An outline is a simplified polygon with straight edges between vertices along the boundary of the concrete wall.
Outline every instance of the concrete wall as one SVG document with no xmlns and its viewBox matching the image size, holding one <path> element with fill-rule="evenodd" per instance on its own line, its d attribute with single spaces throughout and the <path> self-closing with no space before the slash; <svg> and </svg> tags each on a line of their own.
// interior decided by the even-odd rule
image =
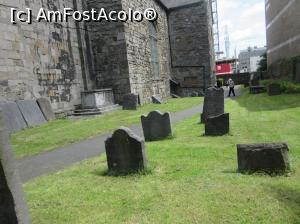
<svg viewBox="0 0 300 224">
<path fill-rule="evenodd" d="M 71 19 L 68 23 L 59 23 L 34 22 L 31 25 L 18 23 L 17 25 L 10 24 L 10 8 L 13 7 L 21 10 L 27 7 L 32 9 L 35 16 L 40 8 L 60 10 L 64 7 L 68 7 L 81 9 L 82 5 L 80 1 L 66 0 L 61 0 L 57 1 L 49 0 L 42 1 L 38 0 L 26 1 L 28 0 L 0 0 L 0 10 L 0 100 L 6 100 L 29 99 L 41 97 L 48 97 L 51 101 L 53 107 L 56 111 L 72 109 L 73 106 L 80 103 L 80 91 L 86 88 L 90 85 L 88 68 L 85 66 L 86 54 L 85 35 L 82 27 L 78 27 Z"/>
<path fill-rule="evenodd" d="M 151 52 L 150 33 L 149 28 L 150 22 L 146 20 L 140 23 L 129 23 L 125 24 L 125 34 L 127 46 L 127 56 L 129 68 L 129 75 L 131 91 L 139 95 L 142 102 L 151 102 L 151 95 L 158 95 L 165 98 L 170 96 L 170 86 L 169 82 L 170 72 L 170 53 L 169 44 L 168 27 L 167 14 L 164 8 L 155 1 L 153 0 L 122 0 L 123 9 L 127 10 L 129 8 L 136 10 L 143 11 L 148 8 L 154 8 L 157 12 L 159 16 L 157 21 L 154 23 L 156 28 L 157 34 L 158 59 L 159 63 L 159 77 L 155 77 L 152 66 Z"/>
<path fill-rule="evenodd" d="M 266 22 L 268 53 L 268 64 L 271 71 L 275 75 L 289 75 L 287 74 L 281 74 L 279 62 L 283 59 L 290 59 L 291 57 L 300 56 L 300 13 L 300 1 L 296 0 L 266 0 Z M 294 68 L 294 65 L 290 66 Z M 290 71 L 289 73 L 294 71 Z"/>
<path fill-rule="evenodd" d="M 182 95 L 189 95 L 191 91 L 196 91 L 200 92 L 214 84 L 215 80 L 214 68 L 215 68 L 213 43 L 211 7 L 208 1 L 203 0 L 197 3 L 172 9 L 169 14 L 170 43 L 171 47 L 172 71 L 172 76 L 179 81 L 183 91 Z"/>
</svg>

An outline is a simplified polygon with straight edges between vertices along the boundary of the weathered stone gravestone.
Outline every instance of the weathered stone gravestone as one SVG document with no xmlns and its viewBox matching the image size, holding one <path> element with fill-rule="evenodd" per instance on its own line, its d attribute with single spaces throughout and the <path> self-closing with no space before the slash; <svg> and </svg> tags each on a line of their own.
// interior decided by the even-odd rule
<svg viewBox="0 0 300 224">
<path fill-rule="evenodd" d="M 37 100 L 38 106 L 39 104 L 40 109 L 42 112 L 47 121 L 51 121 L 56 119 L 54 118 L 56 118 L 51 106 L 51 105 L 48 99 L 44 98 L 40 98 Z"/>
<path fill-rule="evenodd" d="M 224 114 L 224 92 L 223 88 L 210 87 L 206 92 L 205 95 L 203 110 L 203 112 L 201 116 L 201 123 L 205 123 L 206 121 L 209 117 L 213 117 Z"/>
<path fill-rule="evenodd" d="M 30 224 L 31 222 L 29 217 L 28 208 L 26 202 L 25 202 L 21 185 L 17 170 L 9 142 L 9 137 L 7 132 L 5 129 L 3 115 L 0 109 L 0 224 Z"/>
<path fill-rule="evenodd" d="M 152 102 L 155 104 L 163 104 L 163 100 L 159 97 L 154 95 L 153 97 L 152 95 Z"/>
<path fill-rule="evenodd" d="M 265 93 L 266 91 L 266 90 L 265 86 L 250 86 L 250 94 L 256 94 Z"/>
<path fill-rule="evenodd" d="M 243 144 L 237 145 L 238 163 L 238 170 L 241 172 L 252 172 L 263 171 L 269 173 L 281 173 L 286 171 L 290 169 L 289 155 L 288 154 L 289 149 L 287 143 L 272 143 L 268 144 Z"/>
<path fill-rule="evenodd" d="M 206 120 L 205 125 L 205 135 L 208 136 L 222 136 L 229 133 L 230 129 L 229 114 L 227 113 L 228 114 L 224 114 L 213 117 L 210 117 Z"/>
<path fill-rule="evenodd" d="M 138 95 L 134 94 L 130 93 L 132 94 L 128 94 L 123 97 L 123 110 L 137 110 L 138 104 Z"/>
<path fill-rule="evenodd" d="M 123 127 L 120 128 L 113 133 L 112 137 L 108 138 L 105 143 L 106 149 L 107 160 L 109 171 L 120 173 L 124 173 L 137 172 L 146 168 L 147 164 L 147 160 L 145 150 L 145 144 L 143 139 L 133 133 L 130 129 Z"/>
<path fill-rule="evenodd" d="M 168 138 L 168 137 L 172 136 L 172 127 L 171 122 L 170 113 L 165 113 L 163 114 L 159 111 L 153 111 L 148 114 L 148 116 L 142 116 L 141 118 L 144 135 L 146 141 L 156 141 Z"/>
<path fill-rule="evenodd" d="M 15 102 L 0 102 L 0 110 L 2 110 L 4 123 L 9 133 L 19 131 L 26 128 L 27 126 L 27 125 L 19 109 L 19 108 Z"/>
<path fill-rule="evenodd" d="M 36 101 L 32 100 L 21 100 L 16 102 L 26 122 L 29 127 L 32 127 L 46 123 L 48 123 L 47 122 Z"/>
<path fill-rule="evenodd" d="M 272 84 L 270 84 L 267 89 L 268 95 L 271 96 L 280 95 L 281 93 L 281 88 L 280 84 L 274 83 Z"/>
</svg>

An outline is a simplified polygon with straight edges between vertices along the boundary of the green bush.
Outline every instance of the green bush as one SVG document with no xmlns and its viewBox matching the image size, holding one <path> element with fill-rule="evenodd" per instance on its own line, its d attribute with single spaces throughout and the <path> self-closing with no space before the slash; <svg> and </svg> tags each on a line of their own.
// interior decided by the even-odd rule
<svg viewBox="0 0 300 224">
<path fill-rule="evenodd" d="M 280 84 L 281 90 L 284 93 L 291 94 L 300 93 L 300 84 L 298 84 L 290 80 L 282 79 L 272 79 L 268 80 L 265 80 L 261 81 L 261 84 L 267 86 L 269 86 L 271 84 Z"/>
</svg>

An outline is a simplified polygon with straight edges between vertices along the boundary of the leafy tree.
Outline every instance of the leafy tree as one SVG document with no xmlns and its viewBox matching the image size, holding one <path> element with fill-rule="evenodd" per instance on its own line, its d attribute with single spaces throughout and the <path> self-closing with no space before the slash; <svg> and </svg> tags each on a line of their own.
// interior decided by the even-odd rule
<svg viewBox="0 0 300 224">
<path fill-rule="evenodd" d="M 267 54 L 265 54 L 267 53 L 263 54 L 259 63 L 258 62 L 258 67 L 257 71 L 260 72 L 268 71 L 267 70 Z"/>
</svg>

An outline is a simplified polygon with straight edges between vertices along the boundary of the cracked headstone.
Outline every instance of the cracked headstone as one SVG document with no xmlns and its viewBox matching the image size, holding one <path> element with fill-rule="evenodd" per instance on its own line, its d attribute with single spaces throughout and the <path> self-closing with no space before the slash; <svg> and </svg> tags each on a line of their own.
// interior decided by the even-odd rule
<svg viewBox="0 0 300 224">
<path fill-rule="evenodd" d="M 224 114 L 224 92 L 223 88 L 210 87 L 206 92 L 205 95 L 203 108 L 203 112 L 201 115 L 201 123 L 205 123 L 206 121 L 209 117 L 213 117 Z"/>
<path fill-rule="evenodd" d="M 4 123 L 9 133 L 16 132 L 26 128 L 27 126 L 27 125 L 19 109 L 18 105 L 14 102 L 0 102 L 0 110 L 2 110 Z"/>
<path fill-rule="evenodd" d="M 4 122 L 3 115 L 0 109 L 0 224 L 30 224 L 31 222 L 29 216 L 28 208 L 26 203 L 24 199 L 24 195 L 13 154 L 11 148 L 9 140 L 8 132 L 4 126 Z"/>
<path fill-rule="evenodd" d="M 249 173 L 261 171 L 265 172 L 270 173 L 284 172 L 290 170 L 289 153 L 289 149 L 287 143 L 264 143 L 262 144 L 241 144 L 237 145 L 238 165 L 238 170 L 241 172 L 251 172 Z"/>
<path fill-rule="evenodd" d="M 123 97 L 123 110 L 137 110 L 138 104 L 138 100 L 139 102 L 138 98 L 139 98 L 137 94 L 136 94 L 130 93 L 132 94 L 128 94 Z"/>
<path fill-rule="evenodd" d="M 40 125 L 47 123 L 46 119 L 45 118 L 36 101 L 34 100 L 20 100 L 16 102 L 26 122 L 29 127 L 32 127 Z"/>
<path fill-rule="evenodd" d="M 145 149 L 145 144 L 144 140 L 140 137 L 134 134 L 129 128 L 122 127 L 115 131 L 112 136 L 107 139 L 105 143 L 108 167 L 109 171 L 112 171 L 118 173 L 125 173 L 137 172 L 145 169 L 147 165 L 147 161 Z"/>
<path fill-rule="evenodd" d="M 205 127 L 205 135 L 208 136 L 222 136 L 228 134 L 230 130 L 230 126 L 229 115 L 228 113 L 220 115 L 214 117 L 210 117 L 206 120 Z"/>
<path fill-rule="evenodd" d="M 141 118 L 144 135 L 146 141 L 156 141 L 165 139 L 172 136 L 172 127 L 170 113 L 164 113 L 164 114 L 159 111 L 153 111 L 148 114 L 148 116 L 142 116 Z"/>
<path fill-rule="evenodd" d="M 37 100 L 38 106 L 39 104 L 40 109 L 47 121 L 51 121 L 56 119 L 55 115 L 53 111 L 49 100 L 45 98 L 40 98 Z"/>
</svg>

